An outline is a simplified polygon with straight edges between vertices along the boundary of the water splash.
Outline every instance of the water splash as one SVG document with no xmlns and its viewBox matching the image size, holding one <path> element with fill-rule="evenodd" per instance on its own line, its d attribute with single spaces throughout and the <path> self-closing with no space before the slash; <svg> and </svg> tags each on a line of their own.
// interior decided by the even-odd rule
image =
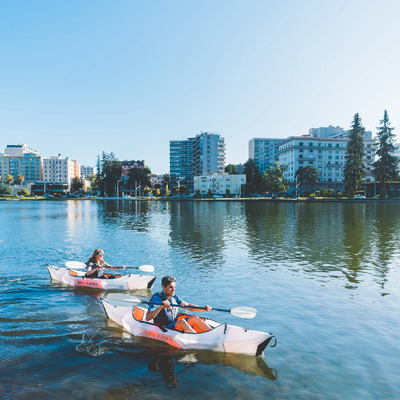
<svg viewBox="0 0 400 400">
<path fill-rule="evenodd" d="M 108 352 L 112 348 L 107 344 L 106 340 L 100 339 L 95 339 L 96 333 L 93 334 L 89 337 L 85 338 L 85 332 L 82 336 L 81 343 L 75 348 L 78 352 L 88 356 L 97 357 L 102 355 Z"/>
</svg>

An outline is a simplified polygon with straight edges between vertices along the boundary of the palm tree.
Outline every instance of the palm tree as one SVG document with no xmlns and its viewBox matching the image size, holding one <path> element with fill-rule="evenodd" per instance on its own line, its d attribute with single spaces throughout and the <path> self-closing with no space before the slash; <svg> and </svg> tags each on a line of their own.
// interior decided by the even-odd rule
<svg viewBox="0 0 400 400">
<path fill-rule="evenodd" d="M 19 174 L 18 173 L 16 181 L 18 185 L 19 184 L 21 188 L 22 186 L 22 182 L 24 182 L 24 178 L 25 179 L 23 175 Z"/>
<path fill-rule="evenodd" d="M 8 183 L 9 187 L 10 185 L 14 180 L 13 176 L 9 174 L 6 176 L 6 181 L 4 182 Z"/>
</svg>

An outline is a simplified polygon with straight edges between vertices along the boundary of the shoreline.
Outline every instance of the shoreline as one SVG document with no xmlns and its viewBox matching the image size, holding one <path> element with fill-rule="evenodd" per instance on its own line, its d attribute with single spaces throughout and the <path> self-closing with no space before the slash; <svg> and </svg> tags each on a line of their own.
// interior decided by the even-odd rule
<svg viewBox="0 0 400 400">
<path fill-rule="evenodd" d="M 176 201 L 181 202 L 210 202 L 214 203 L 219 202 L 279 202 L 312 203 L 328 203 L 326 202 L 344 203 L 400 203 L 400 198 L 396 199 L 380 199 L 370 198 L 364 199 L 316 198 L 264 198 L 202 198 L 155 198 L 153 197 L 149 198 L 145 197 L 137 198 L 118 197 L 74 198 L 51 198 L 45 197 L 33 198 L 29 197 L 25 198 L 13 198 L 1 197 L 0 201 L 78 201 L 129 201 L 174 202 Z"/>
</svg>

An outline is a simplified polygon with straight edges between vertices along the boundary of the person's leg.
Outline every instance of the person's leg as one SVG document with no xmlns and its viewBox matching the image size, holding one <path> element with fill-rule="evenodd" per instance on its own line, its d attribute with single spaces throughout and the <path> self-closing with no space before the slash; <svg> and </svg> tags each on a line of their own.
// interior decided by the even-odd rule
<svg viewBox="0 0 400 400">
<path fill-rule="evenodd" d="M 183 330 L 185 332 L 192 333 L 196 333 L 196 331 L 190 326 L 186 320 L 187 319 L 181 319 L 175 323 L 175 329 L 179 330 Z"/>
<path fill-rule="evenodd" d="M 196 329 L 201 332 L 205 332 L 211 330 L 212 328 L 200 318 L 194 315 L 191 315 L 187 320 L 188 325 L 194 328 L 198 328 Z"/>
</svg>

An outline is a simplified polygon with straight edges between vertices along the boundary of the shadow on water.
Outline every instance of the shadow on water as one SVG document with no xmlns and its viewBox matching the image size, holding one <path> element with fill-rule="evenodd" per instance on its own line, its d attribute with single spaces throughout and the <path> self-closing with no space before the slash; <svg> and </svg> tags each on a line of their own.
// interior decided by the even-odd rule
<svg viewBox="0 0 400 400">
<path fill-rule="evenodd" d="M 154 379 L 162 378 L 166 388 L 174 388 L 179 386 L 181 380 L 184 380 L 186 374 L 196 374 L 196 370 L 205 366 L 212 369 L 229 368 L 249 376 L 258 376 L 273 381 L 277 380 L 278 376 L 276 369 L 270 368 L 262 357 L 251 356 L 240 354 L 224 353 L 208 351 L 185 351 L 173 349 L 162 345 L 154 345 L 153 340 L 142 338 L 133 338 L 132 340 L 128 339 L 119 343 L 116 341 L 114 351 L 134 358 L 135 362 L 141 365 L 150 372 L 154 374 Z"/>
</svg>

